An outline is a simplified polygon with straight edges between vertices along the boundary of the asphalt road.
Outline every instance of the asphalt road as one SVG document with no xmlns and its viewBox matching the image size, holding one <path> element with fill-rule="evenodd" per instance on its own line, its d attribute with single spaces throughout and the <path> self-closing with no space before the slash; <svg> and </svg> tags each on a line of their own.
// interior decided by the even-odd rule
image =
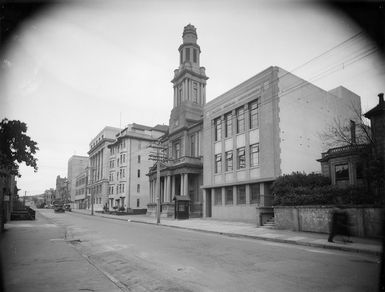
<svg viewBox="0 0 385 292">
<path fill-rule="evenodd" d="M 345 252 L 291 245 L 241 238 L 232 238 L 220 235 L 146 224 L 121 221 L 73 213 L 55 213 L 51 210 L 40 210 L 41 214 L 50 219 L 54 223 L 66 228 L 66 237 L 77 251 L 124 291 L 350 291 L 376 291 L 378 285 L 379 261 L 377 257 Z"/>
</svg>

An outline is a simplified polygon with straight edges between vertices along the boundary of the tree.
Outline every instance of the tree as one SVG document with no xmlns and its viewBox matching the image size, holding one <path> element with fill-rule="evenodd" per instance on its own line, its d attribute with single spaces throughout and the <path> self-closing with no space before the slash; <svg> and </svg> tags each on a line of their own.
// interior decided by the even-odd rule
<svg viewBox="0 0 385 292">
<path fill-rule="evenodd" d="M 1 167 L 0 171 L 0 175 L 9 175 L 21 176 L 19 172 L 19 164 L 23 162 L 28 166 L 33 167 L 35 172 L 37 171 L 37 158 L 34 156 L 39 149 L 37 146 L 37 142 L 33 141 L 29 136 L 25 134 L 27 131 L 27 126 L 23 121 L 3 119 L 0 124 L 0 163 Z"/>
</svg>

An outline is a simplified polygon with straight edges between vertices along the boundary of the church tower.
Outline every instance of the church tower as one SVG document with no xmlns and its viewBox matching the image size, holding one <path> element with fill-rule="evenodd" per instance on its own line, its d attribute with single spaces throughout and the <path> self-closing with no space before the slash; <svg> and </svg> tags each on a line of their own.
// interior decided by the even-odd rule
<svg viewBox="0 0 385 292">
<path fill-rule="evenodd" d="M 208 78 L 205 73 L 205 68 L 200 66 L 200 47 L 197 43 L 197 37 L 196 28 L 189 23 L 184 29 L 182 37 L 183 37 L 183 42 L 179 48 L 179 57 L 180 63 L 178 69 L 174 70 L 174 77 L 172 81 L 174 92 L 174 100 L 169 122 L 170 128 L 170 133 L 187 127 L 201 120 L 202 120 L 203 108 L 206 102 L 206 81 Z"/>
</svg>

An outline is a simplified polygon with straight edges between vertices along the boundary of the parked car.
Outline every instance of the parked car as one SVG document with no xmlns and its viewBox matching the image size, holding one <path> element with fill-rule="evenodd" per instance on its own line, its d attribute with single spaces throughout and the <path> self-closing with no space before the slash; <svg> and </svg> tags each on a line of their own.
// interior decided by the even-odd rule
<svg viewBox="0 0 385 292">
<path fill-rule="evenodd" d="M 64 205 L 65 212 L 66 211 L 71 211 L 71 207 L 70 204 L 68 204 Z"/>
<path fill-rule="evenodd" d="M 61 213 L 65 212 L 65 210 L 63 206 L 64 205 L 56 205 L 54 208 L 54 212 Z"/>
</svg>

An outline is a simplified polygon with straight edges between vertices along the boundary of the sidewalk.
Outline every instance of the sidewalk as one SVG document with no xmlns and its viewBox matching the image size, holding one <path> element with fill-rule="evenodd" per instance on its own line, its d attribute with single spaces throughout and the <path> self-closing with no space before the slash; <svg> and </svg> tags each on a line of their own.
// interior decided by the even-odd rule
<svg viewBox="0 0 385 292">
<path fill-rule="evenodd" d="M 22 292 L 26 291 L 33 292 L 44 292 L 95 291 L 100 291 L 121 292 L 122 290 L 118 288 L 118 284 L 107 274 L 98 270 L 89 259 L 79 254 L 67 241 L 65 229 L 53 224 L 37 212 L 35 221 L 11 221 L 5 224 L 6 231 L 1 234 L 1 267 L 3 286 L 0 285 L 0 290 L 11 292 Z"/>
<path fill-rule="evenodd" d="M 341 237 L 336 236 L 334 244 L 327 241 L 328 234 L 324 234 L 307 232 L 298 232 L 286 230 L 269 229 L 262 227 L 257 228 L 254 224 L 241 222 L 224 221 L 207 218 L 193 218 L 186 220 L 176 220 L 172 218 L 160 218 L 160 225 L 170 227 L 188 229 L 203 232 L 217 233 L 228 236 L 237 237 L 242 237 L 276 242 L 293 244 L 313 247 L 346 251 L 376 255 L 380 255 L 382 251 L 381 242 L 380 240 L 364 238 L 352 237 L 353 243 L 343 243 L 340 241 Z M 101 217 L 118 220 L 128 221 L 137 223 L 156 224 L 156 218 L 143 215 L 113 215 L 98 213 L 95 212 L 94 214 Z M 90 211 L 86 210 L 73 210 L 72 212 L 90 216 Z"/>
</svg>

